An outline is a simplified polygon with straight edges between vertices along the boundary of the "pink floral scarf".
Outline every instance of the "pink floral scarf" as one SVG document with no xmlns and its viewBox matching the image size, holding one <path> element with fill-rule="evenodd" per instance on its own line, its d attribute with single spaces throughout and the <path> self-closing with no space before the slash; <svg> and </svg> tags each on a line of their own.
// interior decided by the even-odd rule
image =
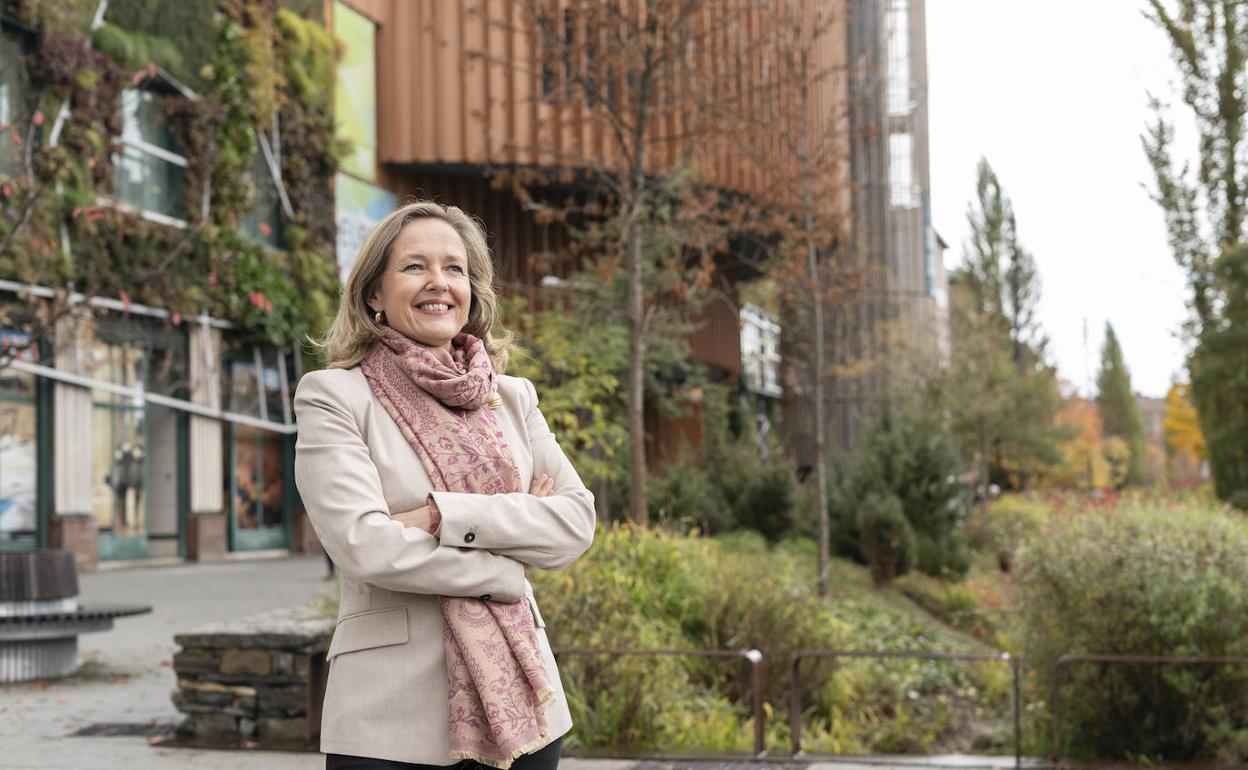
<svg viewBox="0 0 1248 770">
<path fill-rule="evenodd" d="M 482 408 L 495 394 L 494 374 L 482 341 L 463 332 L 452 342 L 453 353 L 421 346 L 389 327 L 360 364 L 375 396 L 398 425 L 430 476 L 434 490 L 488 494 L 524 491 L 519 473 L 492 409 Z M 551 742 L 543 705 L 555 695 L 541 659 L 533 616 L 525 599 L 510 604 L 467 598 L 441 597 L 448 682 L 452 760 L 470 759 L 505 770 L 520 756 L 538 750 Z"/>
</svg>

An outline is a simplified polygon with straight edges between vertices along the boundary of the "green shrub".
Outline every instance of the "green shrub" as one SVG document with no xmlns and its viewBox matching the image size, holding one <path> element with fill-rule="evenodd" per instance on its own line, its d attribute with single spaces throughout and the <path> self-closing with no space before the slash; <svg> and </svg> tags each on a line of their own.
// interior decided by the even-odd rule
<svg viewBox="0 0 1248 770">
<path fill-rule="evenodd" d="M 957 456 L 947 432 L 937 419 L 923 412 L 898 410 L 885 403 L 881 405 L 879 418 L 864 433 L 864 445 L 856 456 L 844 461 L 829 474 L 829 514 L 832 525 L 832 544 L 838 554 L 861 560 L 865 552 L 860 520 L 876 515 L 864 512 L 864 504 L 872 495 L 896 497 L 901 511 L 916 539 L 915 548 L 909 549 L 907 562 L 898 565 L 900 575 L 914 565 L 931 575 L 956 577 L 964 574 L 969 564 L 959 525 L 961 521 L 960 489 L 956 481 L 958 466 Z"/>
<path fill-rule="evenodd" d="M 956 580 L 967 573 L 970 565 L 970 553 L 964 538 L 960 532 L 954 531 L 933 537 L 924 535 L 915 535 L 915 564 L 920 571 L 928 575 L 941 576 Z"/>
<path fill-rule="evenodd" d="M 1062 528 L 1029 539 L 1019 553 L 1019 600 L 1025 652 L 1044 671 L 1063 653 L 1244 656 L 1248 651 L 1248 524 L 1221 508 L 1141 506 L 1075 516 Z M 1177 760 L 1195 758 L 1248 759 L 1242 728 L 1248 721 L 1248 671 L 1242 666 L 1207 666 L 1081 663 L 1064 667 L 1062 751 L 1064 755 L 1110 757 L 1133 755 Z"/>
<path fill-rule="evenodd" d="M 776 542 L 794 532 L 796 505 L 796 482 L 792 465 L 782 460 L 766 461 L 755 459 L 753 463 L 747 463 L 737 472 L 735 468 L 730 474 L 726 472 L 721 494 L 731 495 L 729 499 L 736 526 L 758 531 L 771 542 Z"/>
<path fill-rule="evenodd" d="M 743 530 L 705 539 L 619 525 L 600 532 L 591 551 L 564 572 L 532 574 L 553 647 L 757 649 L 766 652 L 766 703 L 770 746 L 775 749 L 787 740 L 787 672 L 798 649 L 965 649 L 965 643 L 943 634 L 911 612 L 874 597 L 862 569 L 835 561 L 834 600 L 814 596 L 814 556 L 810 541 L 790 540 L 773 547 L 759 533 Z M 748 664 L 733 658 L 566 656 L 559 661 L 576 727 L 568 745 L 697 750 L 744 750 L 752 745 L 749 707 L 752 682 Z M 1000 671 L 948 663 L 889 659 L 835 667 L 824 661 L 807 661 L 802 668 L 804 730 L 811 748 L 838 746 L 848 751 L 888 751 L 913 742 L 922 749 L 955 741 L 964 733 L 975 702 L 1008 703 L 1008 687 L 1000 686 Z M 910 738 L 902 738 L 903 728 L 917 730 Z"/>
<path fill-rule="evenodd" d="M 647 509 L 651 521 L 685 531 L 696 528 L 702 532 L 713 533 L 731 529 L 735 524 L 734 512 L 724 501 L 719 488 L 693 453 L 683 450 L 676 464 L 667 470 L 666 475 L 651 479 L 647 486 Z"/>
<path fill-rule="evenodd" d="M 650 481 L 647 492 L 648 511 L 653 521 L 674 525 L 686 532 L 696 526 L 702 533 L 715 534 L 735 529 L 749 529 L 760 533 L 772 543 L 795 533 L 798 491 L 794 466 L 776 449 L 765 458 L 761 456 L 756 438 L 729 388 L 721 385 L 705 387 L 702 402 L 703 441 L 696 450 L 683 449 L 675 464 Z"/>
<path fill-rule="evenodd" d="M 860 555 L 871 571 L 873 580 L 878 584 L 883 584 L 908 571 L 916 547 L 914 533 L 909 523 L 903 514 L 900 500 L 896 496 L 873 493 L 864 500 L 860 509 L 857 524 L 860 535 Z"/>
<path fill-rule="evenodd" d="M 1011 572 L 1016 553 L 1025 541 L 1042 531 L 1053 518 L 1054 513 L 1043 501 L 1012 493 L 993 501 L 987 508 L 986 515 L 981 516 L 977 513 L 972 519 L 973 523 L 968 528 L 972 533 L 971 537 L 977 547 L 993 554 L 1001 570 Z"/>
<path fill-rule="evenodd" d="M 974 594 L 963 584 L 949 582 L 918 573 L 911 573 L 898 581 L 897 586 L 907 597 L 946 624 L 982 639 L 988 640 L 993 638 L 994 630 L 986 612 L 981 608 Z"/>
</svg>

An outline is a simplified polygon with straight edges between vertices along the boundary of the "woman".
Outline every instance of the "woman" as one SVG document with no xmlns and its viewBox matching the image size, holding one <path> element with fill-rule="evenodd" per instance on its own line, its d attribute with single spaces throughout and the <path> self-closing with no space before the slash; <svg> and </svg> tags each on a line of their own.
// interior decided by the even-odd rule
<svg viewBox="0 0 1248 770">
<path fill-rule="evenodd" d="M 527 567 L 558 570 L 578 558 L 592 542 L 595 520 L 593 499 L 549 432 L 530 381 L 504 376 L 509 340 L 494 333 L 498 313 L 491 259 L 481 227 L 458 208 L 420 201 L 395 210 L 372 231 L 349 274 L 335 319 L 325 341 L 330 368 L 303 376 L 294 401 L 299 426 L 295 478 L 311 522 L 341 575 L 339 620 L 331 645 L 321 738 L 328 768 L 386 768 L 451 765 L 462 760 L 518 770 L 551 770 L 558 764 L 560 740 L 572 724 L 540 613 L 525 575 Z"/>
</svg>

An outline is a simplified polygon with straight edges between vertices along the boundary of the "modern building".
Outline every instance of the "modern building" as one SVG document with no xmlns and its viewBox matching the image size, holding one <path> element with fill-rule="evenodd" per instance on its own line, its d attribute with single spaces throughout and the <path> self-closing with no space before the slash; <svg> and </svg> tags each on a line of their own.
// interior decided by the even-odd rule
<svg viewBox="0 0 1248 770">
<path fill-rule="evenodd" d="M 853 233 L 837 254 L 842 264 L 856 275 L 861 284 L 831 308 L 826 332 L 830 341 L 832 384 L 828 410 L 828 450 L 851 454 L 859 445 L 863 429 L 871 422 L 877 400 L 891 389 L 900 390 L 947 359 L 949 350 L 947 285 L 942 256 L 944 245 L 933 228 L 930 200 L 925 11 L 925 0 L 848 0 L 846 45 Z M 813 426 L 800 417 L 786 427 L 788 439 L 803 465 L 813 457 Z M 785 414 L 809 414 L 808 398 L 790 397 L 785 400 Z"/>
<path fill-rule="evenodd" d="M 52 546 L 71 549 L 85 567 L 108 560 L 168 559 L 217 560 L 232 552 L 317 548 L 303 520 L 291 476 L 294 432 L 290 396 L 303 367 L 295 333 L 268 326 L 288 310 L 272 306 L 300 283 L 282 229 L 308 218 L 287 183 L 309 184 L 315 172 L 302 175 L 284 161 L 300 147 L 283 135 L 276 115 L 265 125 L 239 125 L 244 137 L 254 132 L 254 155 L 233 182 L 251 192 L 235 201 L 237 221 L 206 235 L 229 205 L 217 197 L 231 185 L 204 179 L 206 156 L 195 144 L 196 117 L 206 98 L 152 61 L 136 66 L 100 49 L 109 41 L 155 40 L 162 18 L 148 18 L 141 27 L 126 26 L 152 14 L 141 3 L 82 4 L 82 17 L 37 17 L 39 7 L 7 2 L 0 18 L 0 118 L 7 148 L 29 148 L 29 156 L 7 151 L 0 165 L 10 233 L 0 268 L 0 512 L 0 549 Z M 165 46 L 162 55 L 191 74 L 217 54 L 218 16 L 213 2 L 161 6 L 197 23 L 177 27 L 186 44 Z M 47 301 L 48 319 L 30 315 L 40 301 Z M 303 253 L 314 259 L 316 248 L 305 243 Z"/>
<path fill-rule="evenodd" d="M 606 129 L 583 105 L 553 98 L 559 68 L 541 58 L 541 31 L 523 18 L 520 3 L 485 0 L 283 0 L 277 20 L 240 17 L 235 33 L 218 32 L 225 15 L 213 0 L 166 3 L 150 14 L 139 0 L 84 3 L 80 19 L 38 19 L 10 0 L 0 36 L 0 130 L 25 129 L 41 148 L 60 143 L 83 155 L 74 172 L 93 178 L 68 218 L 32 246 L 48 250 L 47 268 L 63 254 L 90 268 L 67 296 L 64 274 L 19 269 L 0 258 L 0 299 L 13 309 L 0 327 L 0 476 L 0 548 L 67 547 L 84 562 L 154 558 L 217 559 L 252 550 L 317 548 L 294 488 L 292 391 L 306 366 L 297 319 L 283 304 L 308 302 L 307 273 L 327 266 L 344 275 L 370 227 L 400 202 L 419 196 L 453 203 L 479 216 L 487 228 L 503 292 L 543 303 L 580 264 L 565 248 L 569 233 L 496 184 L 499 170 L 572 166 L 611 156 Z M 830 314 L 829 327 L 839 334 L 833 363 L 847 374 L 883 349 L 893 359 L 895 328 L 912 348 L 935 350 L 943 281 L 927 204 L 927 152 L 922 0 L 799 0 L 807 20 L 820 11 L 839 21 L 814 45 L 817 62 L 842 74 L 821 85 L 806 116 L 846 113 L 845 153 L 853 162 L 820 205 L 842 211 L 854 234 L 837 238 L 847 257 L 866 266 L 866 297 Z M 690 339 L 693 356 L 719 378 L 738 379 L 758 400 L 785 400 L 787 441 L 801 450 L 806 406 L 782 375 L 788 320 L 741 304 L 738 286 L 758 275 L 756 254 L 719 263 L 714 294 Z M 776 74 L 752 42 L 777 21 L 762 4 L 742 1 L 730 24 L 710 13 L 699 52 L 717 72 L 739 67 L 741 93 Z M 215 106 L 254 116 L 254 155 L 227 179 L 213 178 L 195 146 Z M 828 416 L 837 444 L 849 447 L 886 375 L 873 368 L 868 375 L 838 376 Z M 772 195 L 765 168 L 727 153 L 713 163 L 711 182 L 732 195 Z M 74 305 L 29 346 L 18 320 L 32 293 Z M 648 453 L 661 459 L 696 436 L 689 423 L 648 413 Z M 340 45 L 336 88 L 308 88 L 325 60 L 316 47 L 327 30 Z M 185 264 L 188 273 L 123 285 L 112 273 L 144 276 L 135 265 Z M 352 148 L 331 173 L 327 137 L 316 132 L 332 113 L 334 129 Z M 0 172 L 16 181 L 22 174 L 18 140 L 0 142 Z M 577 11 L 586 0 L 560 0 L 564 35 L 584 34 Z M 257 80 L 241 93 L 220 86 L 232 67 Z M 676 151 L 660 147 L 651 158 L 654 172 L 677 163 Z M 80 61 L 102 75 L 76 84 L 67 63 Z M 88 143 L 84 126 L 106 137 L 101 148 Z M 214 224 L 218 234 L 203 246 L 203 223 Z M 661 128 L 680 133 L 678 114 Z M 122 61 L 140 49 L 149 59 Z M 333 104 L 316 102 L 333 90 Z"/>
<path fill-rule="evenodd" d="M 338 227 L 340 235 L 354 228 L 358 241 L 371 219 L 363 211 L 386 212 L 393 201 L 422 196 L 455 203 L 483 219 L 498 263 L 498 276 L 504 292 L 540 301 L 543 286 L 557 285 L 580 266 L 563 248 L 569 239 L 562 223 L 540 219 L 522 205 L 512 191 L 492 183 L 499 171 L 513 168 L 591 165 L 614 153 L 608 129 L 583 102 L 557 100 L 560 65 L 542 60 L 538 31 L 520 2 L 413 0 L 334 0 L 330 5 L 331 25 L 348 52 L 337 111 L 353 117 L 349 136 L 358 154 L 338 177 Z M 708 5 L 703 17 L 708 36 L 696 43 L 703 55 L 741 74 L 743 91 L 777 75 L 751 37 L 781 22 L 767 8 L 799 8 L 808 26 L 817 12 L 836 22 L 814 39 L 814 61 L 838 74 L 820 82 L 807 116 L 844 112 L 845 0 L 806 0 L 770 3 L 746 2 Z M 743 375 L 743 336 L 766 327 L 771 345 L 780 328 L 760 310 L 742 311 L 738 285 L 760 275 L 747 259 L 720 259 L 714 293 L 690 338 L 692 358 L 708 367 L 713 377 L 736 380 Z M 727 192 L 756 195 L 768 206 L 783 192 L 768 183 L 764 167 L 726 153 L 714 164 L 709 180 Z M 653 411 L 646 414 L 649 457 L 675 457 L 682 444 L 698 441 L 697 416 L 675 420 Z M 550 6 L 559 10 L 566 40 L 584 33 L 579 14 L 592 0 L 563 0 Z M 775 378 L 763 387 L 751 375 L 744 386 L 761 399 L 779 401 L 781 390 Z M 676 150 L 657 143 L 653 171 L 660 172 L 677 162 Z M 822 206 L 848 208 L 848 180 Z M 355 249 L 344 240 L 338 252 L 344 271 Z M 776 378 L 778 350 L 772 348 L 766 363 Z M 668 116 L 656 132 L 675 128 L 680 116 Z M 344 200 L 346 189 L 359 197 Z"/>
</svg>

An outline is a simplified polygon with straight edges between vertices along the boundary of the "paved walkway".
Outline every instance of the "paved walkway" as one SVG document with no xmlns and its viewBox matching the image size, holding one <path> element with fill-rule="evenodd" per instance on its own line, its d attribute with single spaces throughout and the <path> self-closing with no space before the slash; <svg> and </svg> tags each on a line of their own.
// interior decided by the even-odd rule
<svg viewBox="0 0 1248 770">
<path fill-rule="evenodd" d="M 329 589 L 323 558 L 285 558 L 273 560 L 100 571 L 80 575 L 81 600 L 138 602 L 152 605 L 153 613 L 117 621 L 112 631 L 81 636 L 79 653 L 85 664 L 79 674 L 64 681 L 0 686 L 0 768 L 195 768 L 320 768 L 324 763 L 317 755 L 264 752 L 217 752 L 149 747 L 146 736 L 153 726 L 176 724 L 180 719 L 169 698 L 175 683 L 170 661 L 174 652 L 173 633 L 206 624 L 276 608 L 307 603 Z M 103 734 L 95 737 L 72 736 L 82 730 Z"/>
<path fill-rule="evenodd" d="M 82 600 L 139 602 L 153 605 L 152 614 L 119 620 L 110 632 L 85 635 L 80 639 L 80 654 L 86 664 L 76 676 L 56 682 L 0 686 L 0 770 L 50 768 L 149 770 L 175 768 L 228 768 L 232 770 L 311 770 L 325 767 L 320 754 L 253 751 L 218 751 L 150 746 L 147 735 L 181 721 L 169 698 L 175 682 L 171 666 L 174 633 L 210 622 L 222 621 L 267 610 L 307 603 L 331 591 L 323 559 L 299 557 L 217 564 L 134 568 L 81 574 Z M 564 758 L 561 770 L 747 770 L 780 763 L 712 760 L 669 761 Z M 782 766 L 804 770 L 882 770 L 913 765 L 898 759 L 871 758 L 870 763 L 829 763 L 788 760 Z M 945 766 L 991 765 L 983 761 L 969 762 L 949 761 Z M 997 757 L 998 767 L 1011 765 Z"/>
</svg>

